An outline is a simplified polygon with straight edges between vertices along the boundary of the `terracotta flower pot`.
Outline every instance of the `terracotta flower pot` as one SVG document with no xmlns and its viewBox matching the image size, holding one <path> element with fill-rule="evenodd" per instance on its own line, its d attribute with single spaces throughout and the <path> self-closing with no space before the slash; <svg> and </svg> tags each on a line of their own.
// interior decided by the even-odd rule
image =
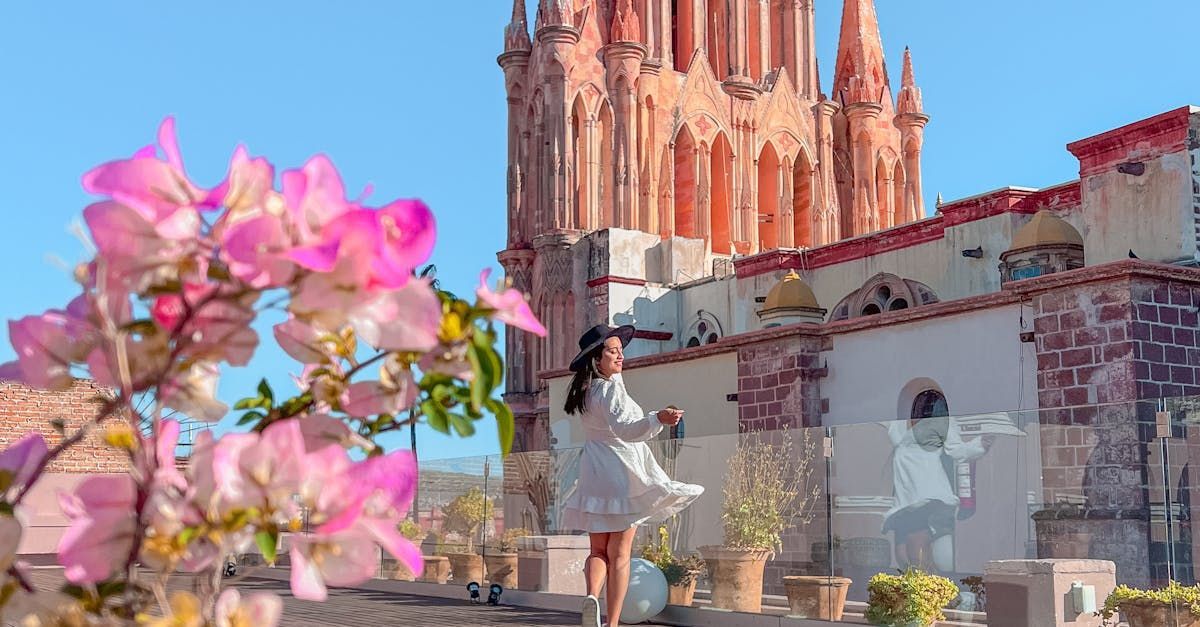
<svg viewBox="0 0 1200 627">
<path fill-rule="evenodd" d="M 694 595 L 697 583 L 696 579 L 693 577 L 689 583 L 680 585 L 670 585 L 668 588 L 668 598 L 667 603 L 671 605 L 687 607 L 691 607 L 693 603 Z"/>
<path fill-rule="evenodd" d="M 489 554 L 484 557 L 489 582 L 498 584 L 507 590 L 518 588 L 518 553 L 498 553 L 496 554 Z"/>
<path fill-rule="evenodd" d="M 1200 627 L 1200 618 L 1191 613 L 1190 609 L 1185 603 L 1177 607 L 1151 601 L 1139 602 L 1123 602 L 1120 606 L 1120 610 L 1125 616 L 1129 623 L 1130 627 Z"/>
<path fill-rule="evenodd" d="M 482 557 L 474 553 L 450 553 L 445 556 L 449 560 L 452 579 L 457 583 L 466 584 L 472 582 L 482 583 L 484 574 Z"/>
<path fill-rule="evenodd" d="M 424 556 L 425 567 L 422 575 L 420 581 L 425 582 L 443 584 L 447 583 L 450 573 L 450 564 L 448 558 L 441 556 Z"/>
<path fill-rule="evenodd" d="M 783 580 L 790 606 L 791 616 L 836 621 L 841 621 L 851 579 L 839 577 L 805 576 L 786 576 Z"/>
<path fill-rule="evenodd" d="M 708 568 L 712 583 L 711 603 L 714 608 L 736 611 L 756 613 L 761 612 L 764 567 L 772 551 L 765 549 L 732 549 L 721 547 L 701 547 L 699 551 Z"/>
</svg>

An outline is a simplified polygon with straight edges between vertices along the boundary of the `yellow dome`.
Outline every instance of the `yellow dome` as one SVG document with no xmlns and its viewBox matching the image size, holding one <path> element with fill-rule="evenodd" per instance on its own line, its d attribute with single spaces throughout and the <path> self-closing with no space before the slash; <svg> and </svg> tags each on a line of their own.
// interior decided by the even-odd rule
<svg viewBox="0 0 1200 627">
<path fill-rule="evenodd" d="M 1083 246 L 1084 242 L 1079 232 L 1067 222 L 1044 209 L 1037 212 L 1029 222 L 1017 230 L 1014 236 L 1010 250 L 1015 250 L 1037 246 L 1071 244 Z"/>
<path fill-rule="evenodd" d="M 787 275 L 771 289 L 765 300 L 764 311 L 779 309 L 805 308 L 814 309 L 820 308 L 813 292 L 805 282 L 792 270 Z"/>
</svg>

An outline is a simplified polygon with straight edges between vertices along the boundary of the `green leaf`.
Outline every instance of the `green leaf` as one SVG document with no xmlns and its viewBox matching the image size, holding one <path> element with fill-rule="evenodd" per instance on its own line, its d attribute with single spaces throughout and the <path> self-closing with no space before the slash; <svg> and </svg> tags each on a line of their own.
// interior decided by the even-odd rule
<svg viewBox="0 0 1200 627">
<path fill-rule="evenodd" d="M 487 402 L 487 407 L 495 416 L 497 422 L 501 454 L 507 456 L 511 451 L 513 441 L 515 433 L 515 420 L 510 407 L 502 401 L 489 398 Z"/>
<path fill-rule="evenodd" d="M 260 421 L 266 418 L 266 415 L 261 412 L 255 411 L 250 411 L 242 416 L 237 423 L 237 426 L 243 426 L 256 421 Z"/>
<path fill-rule="evenodd" d="M 483 365 L 483 361 L 480 357 L 477 345 L 473 344 L 468 347 L 468 357 L 475 375 L 470 382 L 470 404 L 472 408 L 478 408 L 482 406 L 490 392 L 490 385 L 491 381 L 490 372 L 486 371 Z"/>
<path fill-rule="evenodd" d="M 258 407 L 262 397 L 256 397 L 254 398 L 244 398 L 237 401 L 233 407 L 236 410 L 243 410 Z"/>
<path fill-rule="evenodd" d="M 450 423 L 460 437 L 469 437 L 475 434 L 475 428 L 471 419 L 459 413 L 449 413 Z"/>
<path fill-rule="evenodd" d="M 274 401 L 273 392 L 267 380 L 264 378 L 260 380 L 257 390 L 261 398 L 263 398 L 273 405 Z"/>
<path fill-rule="evenodd" d="M 274 530 L 260 530 L 255 535 L 255 541 L 265 560 L 270 564 L 274 564 L 276 560 L 276 553 L 278 541 L 278 533 Z"/>
<path fill-rule="evenodd" d="M 430 426 L 435 430 L 444 434 L 449 434 L 449 416 L 443 404 L 435 398 L 425 400 L 421 405 L 422 412 L 426 417 Z"/>
</svg>

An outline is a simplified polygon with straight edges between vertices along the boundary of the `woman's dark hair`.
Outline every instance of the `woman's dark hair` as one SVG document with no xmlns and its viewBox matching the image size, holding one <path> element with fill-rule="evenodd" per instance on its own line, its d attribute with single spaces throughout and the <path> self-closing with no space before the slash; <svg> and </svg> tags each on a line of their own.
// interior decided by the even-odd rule
<svg viewBox="0 0 1200 627">
<path fill-rule="evenodd" d="M 602 345 L 587 355 L 584 366 L 579 370 L 575 372 L 570 384 L 563 410 L 569 415 L 576 415 L 584 410 L 588 390 L 592 381 L 599 376 L 596 366 L 596 358 L 603 349 Z"/>
</svg>

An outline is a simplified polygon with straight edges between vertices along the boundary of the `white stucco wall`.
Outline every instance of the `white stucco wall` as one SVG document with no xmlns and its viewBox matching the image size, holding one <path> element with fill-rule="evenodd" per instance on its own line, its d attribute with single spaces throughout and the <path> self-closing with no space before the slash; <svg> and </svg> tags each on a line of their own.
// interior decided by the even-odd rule
<svg viewBox="0 0 1200 627">
<path fill-rule="evenodd" d="M 1085 240 L 1085 259 L 1088 266 L 1127 258 L 1131 249 L 1142 259 L 1165 262 L 1172 262 L 1196 257 L 1196 230 L 1193 217 L 1192 168 L 1190 153 L 1180 152 L 1145 161 L 1145 174 L 1138 176 L 1123 174 L 1113 169 L 1086 178 L 1083 182 L 1082 234 Z"/>
<path fill-rule="evenodd" d="M 1036 407 L 1036 358 L 1033 344 L 1019 342 L 1021 306 L 1014 305 L 838 335 L 833 340 L 833 351 L 824 354 L 830 375 L 821 382 L 822 395 L 830 401 L 830 412 L 824 416 L 827 425 L 840 425 L 896 419 L 906 410 L 901 408 L 903 393 L 911 403 L 911 395 L 919 390 L 905 389 L 913 380 L 923 379 L 935 382 L 947 399 L 951 414 L 956 415 L 1002 411 Z M 1032 325 L 1026 309 L 1027 324 Z"/>
</svg>

